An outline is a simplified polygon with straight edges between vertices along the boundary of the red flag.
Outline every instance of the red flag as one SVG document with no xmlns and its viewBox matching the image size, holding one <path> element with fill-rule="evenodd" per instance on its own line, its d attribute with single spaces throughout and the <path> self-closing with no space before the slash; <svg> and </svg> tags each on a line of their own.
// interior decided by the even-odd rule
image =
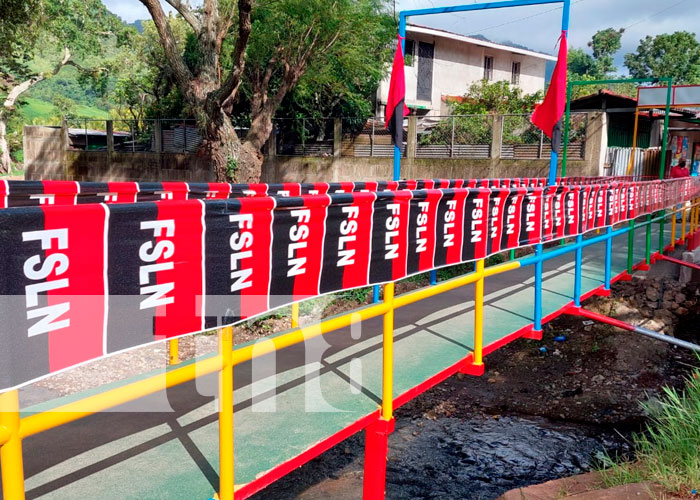
<svg viewBox="0 0 700 500">
<path fill-rule="evenodd" d="M 558 153 L 561 141 L 561 122 L 565 111 L 566 105 L 567 71 L 567 39 L 566 32 L 563 30 L 560 40 L 560 45 L 557 63 L 555 67 L 550 85 L 544 100 L 540 105 L 536 106 L 531 118 L 532 123 L 542 130 L 552 141 L 552 148 Z"/>
<path fill-rule="evenodd" d="M 400 146 L 403 142 L 403 118 L 409 114 L 409 109 L 405 104 L 405 84 L 404 59 L 401 41 L 403 37 L 399 37 L 394 59 L 387 102 L 385 113 L 385 128 L 390 130 L 394 144 Z"/>
</svg>

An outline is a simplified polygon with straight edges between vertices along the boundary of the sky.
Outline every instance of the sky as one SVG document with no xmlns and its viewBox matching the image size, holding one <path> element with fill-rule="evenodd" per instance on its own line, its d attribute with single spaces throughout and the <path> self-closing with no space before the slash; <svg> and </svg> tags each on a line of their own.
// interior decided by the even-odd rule
<svg viewBox="0 0 700 500">
<path fill-rule="evenodd" d="M 700 30 L 700 0 L 572 0 L 569 42 L 569 47 L 580 47 L 590 51 L 586 46 L 595 32 L 609 27 L 626 29 L 622 41 L 622 48 L 615 58 L 620 73 L 626 73 L 623 64 L 624 54 L 635 51 L 641 39 L 646 36 L 683 30 L 698 34 Z M 557 4 L 502 9 L 493 11 L 460 13 L 411 18 L 411 22 L 467 35 L 480 34 L 496 42 L 513 42 L 541 52 L 554 53 L 561 25 L 561 6 Z M 148 12 L 138 0 L 102 0 L 110 10 L 129 23 L 137 19 L 149 19 Z M 412 9 L 475 3 L 475 0 L 396 0 L 397 10 Z"/>
</svg>

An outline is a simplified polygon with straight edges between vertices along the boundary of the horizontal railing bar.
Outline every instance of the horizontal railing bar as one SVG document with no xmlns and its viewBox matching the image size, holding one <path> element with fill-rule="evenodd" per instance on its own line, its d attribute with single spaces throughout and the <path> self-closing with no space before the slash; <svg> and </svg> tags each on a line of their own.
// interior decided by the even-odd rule
<svg viewBox="0 0 700 500">
<path fill-rule="evenodd" d="M 301 343 L 307 340 L 384 314 L 389 310 L 389 306 L 383 303 L 380 303 L 361 309 L 311 325 L 300 327 L 278 336 L 266 339 L 238 349 L 234 349 L 233 356 L 233 362 L 234 366 L 275 351 Z"/>
<path fill-rule="evenodd" d="M 196 363 L 181 367 L 98 394 L 43 412 L 28 416 L 22 419 L 20 425 L 20 437 L 24 438 L 80 419 L 93 414 L 110 409 L 137 399 L 218 371 L 222 368 L 222 357 L 218 355 Z"/>
</svg>

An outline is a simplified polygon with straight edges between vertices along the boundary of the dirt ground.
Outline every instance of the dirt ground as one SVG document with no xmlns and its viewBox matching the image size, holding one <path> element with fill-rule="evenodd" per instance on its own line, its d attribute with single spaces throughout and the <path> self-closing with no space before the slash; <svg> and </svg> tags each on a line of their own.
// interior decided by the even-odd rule
<svg viewBox="0 0 700 500">
<path fill-rule="evenodd" d="M 485 376 L 480 378 L 457 376 L 400 409 L 398 414 L 414 416 L 424 414 L 431 418 L 450 417 L 467 418 L 479 413 L 491 415 L 512 414 L 544 417 L 549 419 L 598 425 L 627 425 L 635 427 L 644 422 L 645 414 L 638 401 L 654 401 L 664 385 L 682 387 L 689 369 L 700 364 L 695 354 L 643 336 L 577 317 L 563 315 L 545 326 L 542 342 L 520 339 L 488 356 L 485 361 L 487 370 Z M 629 321 L 633 315 L 638 323 L 661 327 L 666 331 L 674 330 L 676 337 L 695 342 L 700 340 L 698 322 L 700 290 L 696 284 L 673 292 L 681 295 L 685 305 L 671 309 L 652 309 L 645 303 L 641 306 L 636 299 L 661 281 L 635 278 L 635 282 L 615 284 L 611 298 L 595 297 L 585 303 L 583 307 Z"/>
</svg>

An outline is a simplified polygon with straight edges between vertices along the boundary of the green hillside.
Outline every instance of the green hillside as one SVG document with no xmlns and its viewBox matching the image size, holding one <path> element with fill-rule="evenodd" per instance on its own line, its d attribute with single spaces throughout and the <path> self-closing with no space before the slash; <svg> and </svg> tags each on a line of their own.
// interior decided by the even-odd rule
<svg viewBox="0 0 700 500">
<path fill-rule="evenodd" d="M 28 97 L 23 99 L 19 109 L 24 122 L 28 124 L 43 124 L 55 119 L 60 116 L 60 112 L 52 103 L 33 97 Z M 91 106 L 80 104 L 75 105 L 75 116 L 80 118 L 109 119 L 109 113 L 101 109 Z"/>
</svg>

